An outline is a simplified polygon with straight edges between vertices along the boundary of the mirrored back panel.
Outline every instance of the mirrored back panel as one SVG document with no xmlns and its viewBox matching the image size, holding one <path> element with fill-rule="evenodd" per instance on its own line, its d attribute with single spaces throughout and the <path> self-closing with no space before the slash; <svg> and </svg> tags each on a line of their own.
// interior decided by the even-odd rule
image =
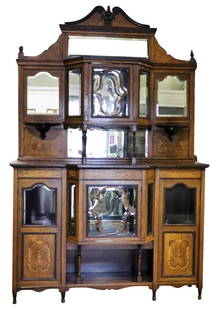
<svg viewBox="0 0 219 310">
<path fill-rule="evenodd" d="M 59 77 L 54 76 L 47 72 L 39 72 L 32 76 L 27 76 L 27 115 L 59 115 Z"/>
<path fill-rule="evenodd" d="M 133 150 L 133 138 L 132 133 L 127 129 L 88 129 L 87 132 L 86 155 L 87 158 L 105 158 L 111 159 L 126 158 L 131 157 Z M 69 128 L 68 131 L 68 139 L 67 143 L 68 147 L 67 153 L 68 157 L 73 158 L 82 158 L 82 132 L 79 128 L 75 129 Z M 148 153 L 148 130 L 146 129 L 144 130 L 137 130 L 136 134 L 135 153 L 137 158 L 143 158 L 147 157 Z"/>
<path fill-rule="evenodd" d="M 176 75 L 168 75 L 161 79 L 157 79 L 157 104 L 156 115 L 159 117 L 187 117 L 187 81 L 182 79 Z"/>
<path fill-rule="evenodd" d="M 89 237 L 129 237 L 136 236 L 136 229 L 137 225 L 136 221 L 137 203 L 137 187 L 133 185 L 122 185 L 110 186 L 88 185 L 87 188 L 87 233 Z"/>
</svg>

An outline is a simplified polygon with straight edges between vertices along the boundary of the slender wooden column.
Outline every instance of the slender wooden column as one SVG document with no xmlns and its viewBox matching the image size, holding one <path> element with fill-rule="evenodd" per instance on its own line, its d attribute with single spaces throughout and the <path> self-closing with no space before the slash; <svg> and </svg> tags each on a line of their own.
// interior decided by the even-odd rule
<svg viewBox="0 0 219 310">
<path fill-rule="evenodd" d="M 132 164 L 136 164 L 136 129 L 137 131 L 136 125 L 133 125 L 132 128 L 132 145 L 133 143 L 132 148 Z"/>
<path fill-rule="evenodd" d="M 82 134 L 82 162 L 83 164 L 86 163 L 86 154 L 87 138 L 87 125 L 83 125 Z"/>
<path fill-rule="evenodd" d="M 77 283 L 81 283 L 81 245 L 78 245 L 77 254 L 77 274 L 76 281 Z"/>
<path fill-rule="evenodd" d="M 142 245 L 139 245 L 138 247 L 137 262 L 137 282 L 142 282 L 142 275 L 141 271 L 142 259 Z"/>
</svg>

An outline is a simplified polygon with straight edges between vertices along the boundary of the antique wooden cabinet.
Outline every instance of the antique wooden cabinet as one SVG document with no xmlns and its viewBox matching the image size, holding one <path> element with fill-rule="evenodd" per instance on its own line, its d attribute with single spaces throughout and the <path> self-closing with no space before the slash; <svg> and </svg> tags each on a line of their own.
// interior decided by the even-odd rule
<svg viewBox="0 0 219 310">
<path fill-rule="evenodd" d="M 118 7 L 104 9 L 99 5 L 81 20 L 60 25 L 62 33 L 56 42 L 40 55 L 35 57 L 25 56 L 21 46 L 18 53 L 19 81 L 19 159 L 11 164 L 14 168 L 14 224 L 13 259 L 13 302 L 16 303 L 17 292 L 22 289 L 31 289 L 39 291 L 49 288 L 59 288 L 64 303 L 66 291 L 74 287 L 87 287 L 103 289 L 133 286 L 146 286 L 152 289 L 154 301 L 158 286 L 169 285 L 179 287 L 185 285 L 196 285 L 201 299 L 203 259 L 204 172 L 208 165 L 199 163 L 194 153 L 194 79 L 196 64 L 193 53 L 188 61 L 174 59 L 159 45 L 155 37 L 155 28 L 135 22 Z"/>
</svg>

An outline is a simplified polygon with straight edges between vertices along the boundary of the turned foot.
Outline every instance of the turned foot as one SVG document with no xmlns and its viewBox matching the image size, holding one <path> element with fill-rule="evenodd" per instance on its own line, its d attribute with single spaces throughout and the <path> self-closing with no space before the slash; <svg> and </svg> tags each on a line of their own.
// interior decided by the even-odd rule
<svg viewBox="0 0 219 310">
<path fill-rule="evenodd" d="M 192 287 L 191 283 L 190 285 L 189 283 L 188 287 Z"/>
<path fill-rule="evenodd" d="M 202 288 L 198 288 L 198 298 L 199 300 L 202 299 Z"/>
<path fill-rule="evenodd" d="M 65 303 L 65 296 L 66 292 L 61 292 L 61 303 Z"/>
<path fill-rule="evenodd" d="M 17 292 L 13 292 L 13 304 L 16 304 L 17 302 Z"/>
<path fill-rule="evenodd" d="M 156 301 L 156 289 L 153 289 L 152 292 L 152 300 L 155 301 Z"/>
</svg>

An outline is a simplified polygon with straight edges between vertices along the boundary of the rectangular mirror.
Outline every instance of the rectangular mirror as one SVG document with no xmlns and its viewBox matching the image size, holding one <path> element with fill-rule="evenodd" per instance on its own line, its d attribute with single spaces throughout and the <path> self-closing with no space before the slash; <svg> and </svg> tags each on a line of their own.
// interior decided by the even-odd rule
<svg viewBox="0 0 219 310">
<path fill-rule="evenodd" d="M 183 117 L 187 116 L 187 80 L 182 79 L 178 76 L 172 75 L 168 75 L 161 79 L 162 80 L 157 80 L 157 116 L 162 117 Z"/>
<path fill-rule="evenodd" d="M 143 71 L 141 71 L 139 77 L 139 117 L 142 118 L 146 118 L 149 114 L 149 105 L 148 88 L 148 73 Z"/>
<path fill-rule="evenodd" d="M 39 72 L 32 76 L 27 76 L 27 115 L 59 115 L 59 77 L 54 76 L 47 72 Z"/>
<path fill-rule="evenodd" d="M 128 115 L 129 94 L 128 90 L 129 72 L 127 69 L 103 69 L 97 68 L 93 70 L 93 95 L 92 112 L 92 116 L 99 117 L 127 117 Z"/>
<path fill-rule="evenodd" d="M 106 56 L 137 57 L 141 57 L 148 58 L 148 39 L 128 38 L 105 37 L 85 36 L 69 36 L 68 45 L 68 55 L 89 55 Z"/>
<path fill-rule="evenodd" d="M 73 69 L 68 71 L 68 116 L 80 116 L 81 114 L 81 70 L 79 69 Z"/>
<path fill-rule="evenodd" d="M 137 187 L 132 185 L 100 186 L 90 185 L 87 189 L 87 199 L 88 203 L 87 218 L 88 236 L 91 237 L 127 237 L 136 236 L 136 226 L 137 228 L 136 219 L 137 197 Z"/>
</svg>

